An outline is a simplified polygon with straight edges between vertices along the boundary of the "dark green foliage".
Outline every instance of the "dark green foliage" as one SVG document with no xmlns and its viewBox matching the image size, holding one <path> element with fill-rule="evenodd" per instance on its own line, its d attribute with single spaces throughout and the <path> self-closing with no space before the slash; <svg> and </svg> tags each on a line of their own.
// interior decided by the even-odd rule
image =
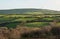
<svg viewBox="0 0 60 39">
<path fill-rule="evenodd" d="M 60 35 L 60 27 L 53 27 L 51 31 L 53 35 Z"/>
</svg>

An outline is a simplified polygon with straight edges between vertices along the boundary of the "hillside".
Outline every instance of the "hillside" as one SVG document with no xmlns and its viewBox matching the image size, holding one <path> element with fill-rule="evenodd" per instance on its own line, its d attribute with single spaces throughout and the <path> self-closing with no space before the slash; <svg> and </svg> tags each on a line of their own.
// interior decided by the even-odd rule
<svg viewBox="0 0 60 39">
<path fill-rule="evenodd" d="M 49 10 L 45 9 L 11 9 L 9 10 L 0 10 L 0 39 L 60 39 L 60 11 Z"/>
<path fill-rule="evenodd" d="M 11 9 L 9 10 L 0 10 L 0 14 L 60 14 L 60 11 L 49 10 L 45 9 Z"/>
</svg>

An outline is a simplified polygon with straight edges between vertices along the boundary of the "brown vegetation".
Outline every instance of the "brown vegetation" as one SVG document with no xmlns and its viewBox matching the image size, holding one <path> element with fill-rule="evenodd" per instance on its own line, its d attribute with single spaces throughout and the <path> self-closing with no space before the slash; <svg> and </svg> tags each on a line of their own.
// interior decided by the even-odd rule
<svg viewBox="0 0 60 39">
<path fill-rule="evenodd" d="M 0 39 L 20 39 L 24 38 L 25 39 L 26 38 L 27 39 L 31 38 L 29 39 L 59 39 L 60 35 L 59 36 L 60 31 L 60 27 L 56 27 L 44 26 L 46 27 L 35 28 L 31 27 L 33 28 L 27 27 L 16 27 L 14 30 L 13 28 L 9 29 L 5 27 L 0 27 Z M 55 31 L 56 29 L 56 33 Z"/>
</svg>

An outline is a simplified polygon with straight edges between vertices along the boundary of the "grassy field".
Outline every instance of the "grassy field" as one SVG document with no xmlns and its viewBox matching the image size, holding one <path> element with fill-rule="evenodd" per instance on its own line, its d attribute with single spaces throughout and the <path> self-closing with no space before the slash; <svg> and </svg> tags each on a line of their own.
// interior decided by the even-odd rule
<svg viewBox="0 0 60 39">
<path fill-rule="evenodd" d="M 31 23 L 26 23 L 25 26 L 30 27 L 39 27 L 48 26 L 50 24 L 47 22 L 35 22 Z"/>
<path fill-rule="evenodd" d="M 12 14 L 12 15 L 0 15 L 0 26 L 4 25 L 5 26 L 13 28 L 12 27 L 16 27 L 16 26 L 21 24 L 28 27 L 41 27 L 41 26 L 48 26 L 50 22 L 49 22 L 50 20 L 60 20 L 60 18 L 59 15 L 44 15 L 42 14 L 42 15 L 40 15 L 38 14 L 37 16 L 36 14 L 21 14 L 20 15 L 19 14 L 17 15 L 15 14 L 15 15 Z M 48 22 L 40 22 L 40 20 L 44 20 L 44 21 L 47 20 Z M 35 21 L 36 21 L 36 22 Z M 4 24 L 5 24 L 5 25 Z"/>
</svg>

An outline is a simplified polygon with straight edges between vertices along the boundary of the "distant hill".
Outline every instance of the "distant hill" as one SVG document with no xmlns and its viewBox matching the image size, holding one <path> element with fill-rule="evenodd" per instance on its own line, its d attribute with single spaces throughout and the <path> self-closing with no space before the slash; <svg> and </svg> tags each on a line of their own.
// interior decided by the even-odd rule
<svg viewBox="0 0 60 39">
<path fill-rule="evenodd" d="M 49 10 L 45 9 L 11 9 L 9 10 L 0 10 L 0 14 L 60 14 L 60 11 Z"/>
</svg>

